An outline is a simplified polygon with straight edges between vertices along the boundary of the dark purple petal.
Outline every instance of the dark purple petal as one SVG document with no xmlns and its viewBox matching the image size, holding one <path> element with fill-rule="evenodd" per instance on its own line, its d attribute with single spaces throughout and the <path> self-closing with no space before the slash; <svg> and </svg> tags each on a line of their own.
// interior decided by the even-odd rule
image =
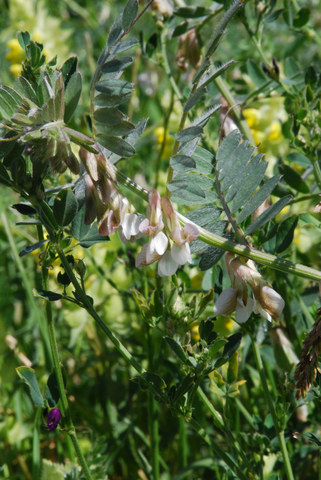
<svg viewBox="0 0 321 480">
<path fill-rule="evenodd" d="M 59 409 L 55 408 L 48 413 L 47 420 L 47 426 L 50 431 L 52 431 L 56 429 L 58 425 L 61 418 L 61 413 Z"/>
</svg>

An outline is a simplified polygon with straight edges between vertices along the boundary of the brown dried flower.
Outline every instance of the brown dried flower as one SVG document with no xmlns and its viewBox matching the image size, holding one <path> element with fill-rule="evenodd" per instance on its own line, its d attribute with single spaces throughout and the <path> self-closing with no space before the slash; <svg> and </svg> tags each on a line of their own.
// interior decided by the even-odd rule
<svg viewBox="0 0 321 480">
<path fill-rule="evenodd" d="M 295 371 L 294 376 L 296 383 L 297 392 L 296 396 L 298 400 L 301 396 L 304 398 L 306 393 L 311 387 L 313 381 L 316 377 L 317 372 L 321 372 L 318 363 L 318 359 L 321 352 L 321 307 L 317 313 L 317 319 L 311 331 L 304 340 L 304 346 L 301 352 L 300 359 Z"/>
<path fill-rule="evenodd" d="M 197 36 L 195 29 L 192 29 L 187 32 L 179 37 L 179 46 L 178 51 L 176 56 L 176 60 L 179 68 L 184 71 L 188 70 L 189 65 L 196 69 L 200 63 L 200 49 Z"/>
</svg>

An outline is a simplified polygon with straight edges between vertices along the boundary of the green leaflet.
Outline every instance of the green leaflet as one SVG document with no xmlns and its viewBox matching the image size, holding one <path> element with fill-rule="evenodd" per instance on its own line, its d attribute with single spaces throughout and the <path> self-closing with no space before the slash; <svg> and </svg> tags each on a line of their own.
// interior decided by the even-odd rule
<svg viewBox="0 0 321 480">
<path fill-rule="evenodd" d="M 130 27 L 133 22 L 134 21 L 138 11 L 138 4 L 137 0 L 128 0 L 124 8 L 122 16 L 122 26 L 124 31 L 127 31 Z"/>
<path fill-rule="evenodd" d="M 64 119 L 67 124 L 70 120 L 78 104 L 81 93 L 82 86 L 82 82 L 81 75 L 76 71 L 70 78 L 65 91 L 65 110 Z"/>
<path fill-rule="evenodd" d="M 44 407 L 44 401 L 42 396 L 40 390 L 37 379 L 35 373 L 34 369 L 27 367 L 23 366 L 21 367 L 17 367 L 16 370 L 18 375 L 23 382 L 27 384 L 30 390 L 30 394 L 33 402 L 35 406 Z"/>
<path fill-rule="evenodd" d="M 245 234 L 246 235 L 253 233 L 256 230 L 261 227 L 266 223 L 274 218 L 284 207 L 293 197 L 292 195 L 287 195 L 271 206 L 266 210 L 257 218 L 253 221 L 251 225 L 246 229 Z"/>
<path fill-rule="evenodd" d="M 263 161 L 261 153 L 253 157 L 254 148 L 250 147 L 247 141 L 241 142 L 241 134 L 236 130 L 230 133 L 224 140 L 218 150 L 217 155 L 217 175 L 224 201 L 233 215 L 237 216 L 237 223 L 240 223 L 245 220 L 265 201 L 275 188 L 281 176 L 276 176 L 269 179 L 261 186 L 267 166 L 267 162 Z M 289 200 L 291 196 L 283 197 L 282 199 L 267 210 L 250 225 L 246 229 L 246 234 L 252 233 L 274 217 L 283 207 Z M 241 209 L 241 214 L 236 215 Z"/>
</svg>

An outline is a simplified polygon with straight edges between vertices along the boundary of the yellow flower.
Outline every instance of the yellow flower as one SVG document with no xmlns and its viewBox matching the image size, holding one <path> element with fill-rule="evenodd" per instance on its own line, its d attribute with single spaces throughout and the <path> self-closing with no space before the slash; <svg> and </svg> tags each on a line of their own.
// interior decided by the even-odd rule
<svg viewBox="0 0 321 480">
<path fill-rule="evenodd" d="M 15 77 L 16 77 L 21 74 L 22 70 L 22 64 L 18 64 L 14 63 L 16 64 L 12 64 L 9 68 L 10 73 Z"/>
<path fill-rule="evenodd" d="M 169 158 L 171 154 L 173 145 L 173 139 L 166 131 L 166 137 L 165 135 L 165 131 L 164 127 L 157 127 L 154 131 L 154 135 L 156 136 L 157 150 L 160 151 L 165 139 L 165 145 L 162 154 L 162 158 Z"/>
<path fill-rule="evenodd" d="M 268 129 L 267 136 L 268 140 L 271 141 L 276 141 L 280 139 L 282 134 L 282 129 L 280 123 L 277 121 L 275 121 L 271 123 Z"/>
<path fill-rule="evenodd" d="M 242 113 L 248 124 L 251 129 L 257 125 L 260 119 L 260 113 L 258 109 L 252 108 L 246 108 L 248 109 L 244 109 Z"/>
</svg>

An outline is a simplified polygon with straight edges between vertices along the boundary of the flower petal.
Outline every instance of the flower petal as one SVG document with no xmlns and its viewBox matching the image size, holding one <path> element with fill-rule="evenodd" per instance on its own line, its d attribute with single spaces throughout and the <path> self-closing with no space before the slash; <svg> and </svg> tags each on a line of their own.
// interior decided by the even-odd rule
<svg viewBox="0 0 321 480">
<path fill-rule="evenodd" d="M 253 303 L 254 305 L 253 299 L 249 297 L 246 304 L 245 305 L 242 299 L 243 298 L 238 297 L 237 299 L 236 308 L 236 321 L 239 323 L 245 323 L 249 318 L 253 310 Z"/>
<path fill-rule="evenodd" d="M 229 315 L 233 312 L 235 311 L 237 300 L 237 296 L 238 292 L 236 289 L 228 288 L 230 289 L 223 290 L 221 294 L 219 296 L 214 306 L 214 314 L 217 315 Z"/>
<path fill-rule="evenodd" d="M 170 251 L 168 250 L 162 257 L 159 261 L 158 264 L 158 273 L 161 277 L 166 276 L 170 276 L 174 274 L 177 271 L 178 265 L 173 258 Z"/>
<path fill-rule="evenodd" d="M 159 232 L 151 241 L 155 250 L 159 255 L 163 255 L 166 251 L 168 246 L 168 239 L 166 235 L 162 232 Z"/>
<path fill-rule="evenodd" d="M 180 265 L 184 265 L 186 262 L 191 263 L 192 263 L 192 259 L 190 251 L 190 247 L 188 243 L 184 243 L 186 244 L 180 245 L 174 244 L 171 250 L 171 255 L 174 260 Z"/>
</svg>

